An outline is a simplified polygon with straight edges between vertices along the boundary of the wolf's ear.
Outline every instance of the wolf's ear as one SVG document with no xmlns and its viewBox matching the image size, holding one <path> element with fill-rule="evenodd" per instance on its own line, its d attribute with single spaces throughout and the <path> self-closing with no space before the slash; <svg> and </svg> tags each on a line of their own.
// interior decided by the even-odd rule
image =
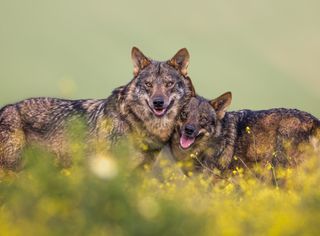
<svg viewBox="0 0 320 236">
<path fill-rule="evenodd" d="M 186 76 L 187 74 L 187 69 L 189 64 L 189 60 L 190 56 L 188 50 L 185 48 L 183 48 L 178 51 L 173 58 L 168 61 L 168 64 L 172 66 L 178 70 L 182 75 Z"/>
<path fill-rule="evenodd" d="M 134 67 L 134 72 L 133 70 L 134 76 L 137 76 L 139 72 L 151 63 L 150 59 L 147 58 L 137 47 L 133 47 L 131 53 L 131 55 Z"/>
<path fill-rule="evenodd" d="M 216 112 L 217 116 L 217 118 L 221 120 L 225 115 L 225 113 L 227 109 L 231 103 L 232 98 L 232 94 L 231 92 L 227 92 L 215 99 L 210 101 L 211 106 L 213 107 Z"/>
</svg>

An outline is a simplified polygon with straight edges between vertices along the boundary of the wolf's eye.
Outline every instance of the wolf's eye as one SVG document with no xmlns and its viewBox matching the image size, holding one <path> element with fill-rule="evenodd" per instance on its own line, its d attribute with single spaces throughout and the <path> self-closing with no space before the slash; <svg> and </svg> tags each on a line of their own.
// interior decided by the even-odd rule
<svg viewBox="0 0 320 236">
<path fill-rule="evenodd" d="M 180 115 L 181 119 L 183 120 L 187 119 L 187 115 L 188 115 L 186 112 L 182 111 Z"/>
<path fill-rule="evenodd" d="M 149 82 L 147 82 L 145 83 L 146 87 L 151 88 L 152 86 L 153 85 Z"/>
<path fill-rule="evenodd" d="M 174 83 L 170 81 L 166 83 L 166 87 L 171 87 Z"/>
</svg>

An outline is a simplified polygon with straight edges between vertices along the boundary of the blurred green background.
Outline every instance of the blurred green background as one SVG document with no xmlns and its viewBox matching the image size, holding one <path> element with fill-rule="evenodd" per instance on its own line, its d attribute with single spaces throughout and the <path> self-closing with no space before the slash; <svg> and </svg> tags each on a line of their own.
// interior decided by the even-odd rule
<svg viewBox="0 0 320 236">
<path fill-rule="evenodd" d="M 132 77 L 132 68 L 130 52 L 132 46 L 137 46 L 148 56 L 155 59 L 164 60 L 169 59 L 180 48 L 187 47 L 191 55 L 189 74 L 193 80 L 199 94 L 209 98 L 215 97 L 228 90 L 232 91 L 234 95 L 232 109 L 262 109 L 274 107 L 287 107 L 303 109 L 320 117 L 320 92 L 320 1 L 279 1 L 275 0 L 265 1 L 246 0 L 242 1 L 146 1 L 109 1 L 95 0 L 91 1 L 61 0 L 52 1 L 38 0 L 28 1 L 0 0 L 0 106 L 29 97 L 44 96 L 52 96 L 76 99 L 81 98 L 100 98 L 107 97 L 113 88 L 127 83 Z"/>
</svg>

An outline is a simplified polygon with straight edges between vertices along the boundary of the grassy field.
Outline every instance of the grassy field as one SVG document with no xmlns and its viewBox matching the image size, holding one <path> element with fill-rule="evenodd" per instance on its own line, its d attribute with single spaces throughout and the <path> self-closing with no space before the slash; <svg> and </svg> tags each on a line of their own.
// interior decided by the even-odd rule
<svg viewBox="0 0 320 236">
<path fill-rule="evenodd" d="M 205 176 L 194 175 L 190 177 L 183 176 L 169 163 L 162 159 L 158 165 L 164 169 L 158 172 L 158 177 L 148 170 L 141 172 L 128 172 L 129 156 L 125 148 L 121 147 L 115 156 L 98 156 L 87 159 L 83 155 L 82 145 L 73 144 L 73 167 L 68 169 L 58 168 L 50 155 L 38 149 L 29 149 L 24 155 L 24 170 L 18 173 L 0 171 L 0 221 L 1 235 L 105 235 L 109 236 L 144 235 L 205 235 L 209 236 L 214 235 L 318 235 L 320 219 L 320 191 L 319 152 L 314 154 L 308 153 L 308 162 L 296 169 L 275 169 L 271 166 L 264 166 L 258 171 L 254 170 L 254 173 L 268 173 L 275 177 L 276 185 L 265 182 L 244 168 L 238 167 L 224 180 L 213 180 Z"/>
<path fill-rule="evenodd" d="M 232 91 L 234 100 L 231 109 L 264 109 L 274 107 L 299 108 L 320 117 L 320 64 L 320 2 L 315 0 L 299 1 L 248 1 L 124 1 L 61 1 L 36 0 L 32 1 L 0 0 L 0 106 L 29 97 L 50 96 L 74 99 L 107 97 L 114 88 L 127 83 L 132 77 L 132 67 L 130 53 L 132 46 L 137 46 L 147 55 L 158 60 L 167 60 L 180 48 L 187 47 L 191 55 L 189 73 L 199 94 L 209 98 L 214 98 L 226 91 Z M 29 149 L 24 155 L 25 169 L 17 174 L 0 170 L 0 235 L 209 235 L 318 235 L 320 220 L 320 190 L 319 153 L 307 153 L 308 161 L 298 169 L 275 169 L 266 165 L 262 171 L 276 175 L 277 182 L 273 184 L 266 183 L 241 168 L 235 169 L 231 176 L 214 184 L 213 180 L 200 176 L 184 177 L 176 169 L 164 168 L 161 181 L 150 172 L 129 174 L 126 164 L 131 155 L 123 148 L 114 156 L 99 156 L 87 159 L 78 142 L 73 145 L 74 166 L 69 169 L 60 169 L 50 155 L 38 149 Z"/>
</svg>

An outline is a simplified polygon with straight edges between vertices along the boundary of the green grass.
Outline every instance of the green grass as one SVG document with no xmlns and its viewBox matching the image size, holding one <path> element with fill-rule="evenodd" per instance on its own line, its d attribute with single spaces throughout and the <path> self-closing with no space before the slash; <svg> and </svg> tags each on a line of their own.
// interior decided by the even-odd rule
<svg viewBox="0 0 320 236">
<path fill-rule="evenodd" d="M 123 147 L 115 155 L 84 156 L 79 144 L 74 151 L 72 168 L 62 169 L 57 166 L 53 157 L 37 148 L 29 148 L 23 156 L 24 170 L 17 173 L 0 171 L 0 219 L 1 235 L 176 235 L 317 235 L 320 221 L 320 190 L 319 153 L 308 154 L 305 164 L 296 169 L 273 169 L 268 166 L 262 166 L 260 173 L 275 173 L 279 187 L 255 177 L 251 173 L 240 167 L 225 179 L 217 181 L 202 175 L 184 176 L 166 160 L 160 161 L 158 175 L 163 178 L 156 178 L 154 173 L 147 170 L 142 172 L 132 172 L 128 170 L 131 155 L 124 155 L 125 151 Z"/>
</svg>

